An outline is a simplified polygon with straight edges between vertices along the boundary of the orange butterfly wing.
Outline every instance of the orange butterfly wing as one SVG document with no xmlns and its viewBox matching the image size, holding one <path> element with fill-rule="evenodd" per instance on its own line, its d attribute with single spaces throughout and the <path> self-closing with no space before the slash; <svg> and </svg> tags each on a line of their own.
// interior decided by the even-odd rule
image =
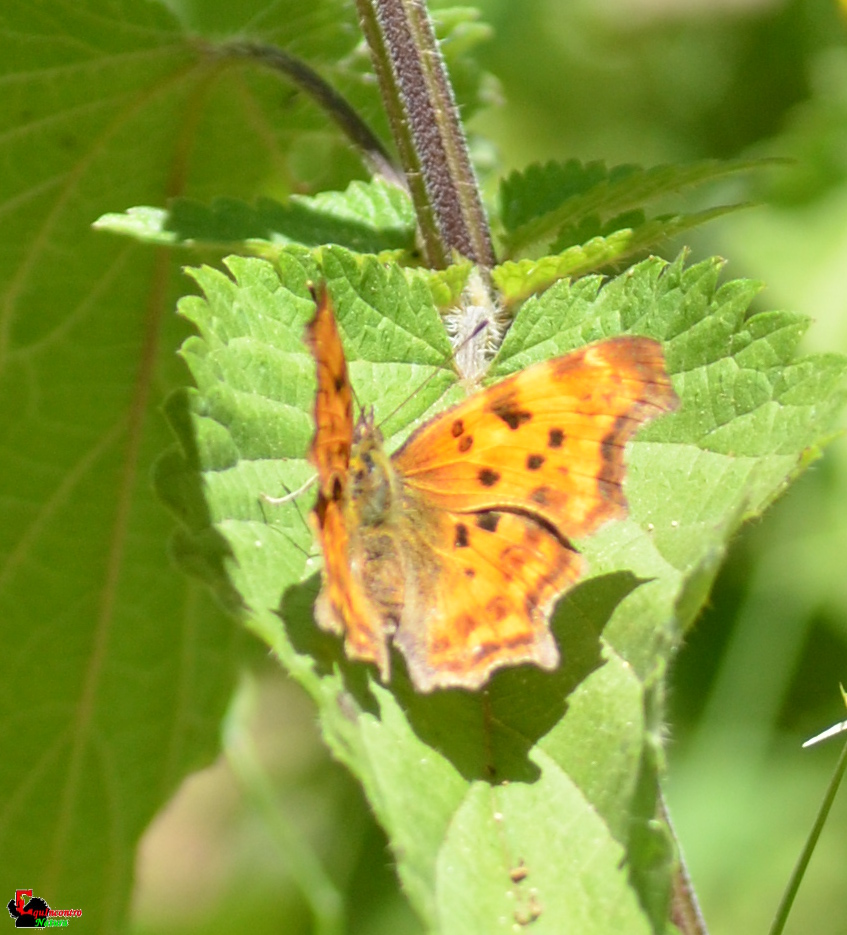
<svg viewBox="0 0 847 935">
<path fill-rule="evenodd" d="M 309 459 L 316 468 L 321 492 L 325 495 L 330 494 L 333 483 L 342 482 L 348 470 L 354 434 L 353 398 L 343 349 L 328 294 L 324 286 L 318 290 L 313 290 L 316 307 L 315 317 L 307 324 L 306 339 L 316 362 L 317 388 L 314 411 L 316 428 L 309 453 Z"/>
<path fill-rule="evenodd" d="M 379 433 L 368 419 L 353 423 L 352 398 L 343 350 L 327 295 L 321 292 L 307 336 L 317 362 L 316 430 L 309 457 L 318 470 L 319 492 L 313 516 L 324 555 L 324 584 L 315 609 L 321 627 L 343 635 L 349 657 L 375 663 L 385 680 L 389 672 L 388 641 L 390 637 L 405 655 L 412 681 L 421 692 L 441 687 L 479 688 L 498 667 L 528 662 L 551 669 L 558 664 L 558 651 L 548 625 L 555 601 L 581 577 L 585 565 L 569 538 L 587 536 L 605 522 L 625 515 L 623 448 L 643 423 L 677 406 L 657 341 L 633 337 L 614 338 L 532 367 L 482 391 L 424 424 L 390 460 L 385 454 Z"/>
<path fill-rule="evenodd" d="M 429 543 L 439 556 L 440 580 L 433 589 L 434 602 L 424 621 L 402 625 L 394 640 L 405 654 L 412 677 L 419 689 L 456 686 L 474 689 L 483 684 L 495 668 L 526 662 L 553 669 L 559 656 L 547 623 L 556 600 L 582 576 L 585 562 L 570 545 L 570 537 L 586 537 L 604 523 L 627 514 L 623 490 L 625 445 L 643 424 L 678 404 L 665 371 L 660 344 L 647 338 L 623 337 L 602 342 L 529 368 L 469 398 L 420 427 L 391 459 L 409 494 L 442 515 L 439 532 Z"/>
<path fill-rule="evenodd" d="M 435 506 L 460 512 L 504 508 L 525 511 L 551 524 L 564 538 L 588 536 L 607 521 L 626 515 L 626 503 L 622 490 L 625 445 L 646 422 L 676 407 L 678 401 L 666 374 L 660 343 L 647 338 L 626 336 L 610 339 L 530 367 L 473 396 L 420 427 L 392 458 L 406 482 Z"/>
<path fill-rule="evenodd" d="M 322 628 L 345 637 L 345 648 L 351 658 L 375 663 L 384 679 L 388 672 L 388 652 L 385 637 L 379 626 L 379 613 L 366 594 L 360 577 L 353 573 L 350 557 L 355 529 L 351 530 L 347 505 L 349 498 L 349 468 L 354 436 L 352 393 L 343 349 L 326 288 L 315 292 L 316 314 L 307 327 L 307 341 L 316 360 L 317 386 L 314 414 L 316 427 L 309 453 L 309 461 L 317 468 L 319 491 L 312 517 L 324 557 L 324 584 L 315 607 L 316 620 Z"/>
<path fill-rule="evenodd" d="M 440 510 L 440 534 L 429 539 L 440 572 L 430 591 L 426 614 L 402 622 L 393 640 L 404 653 L 412 680 L 419 691 L 450 687 L 479 688 L 496 668 L 530 662 L 546 669 L 556 668 L 560 656 L 547 621 L 557 598 L 582 576 L 585 564 L 581 556 L 547 527 L 526 515 L 492 510 L 465 515 Z"/>
</svg>

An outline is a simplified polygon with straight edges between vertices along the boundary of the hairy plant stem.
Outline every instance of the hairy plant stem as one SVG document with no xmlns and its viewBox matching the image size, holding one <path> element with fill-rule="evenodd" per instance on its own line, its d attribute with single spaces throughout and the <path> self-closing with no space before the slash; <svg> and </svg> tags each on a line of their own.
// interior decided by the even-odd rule
<svg viewBox="0 0 847 935">
<path fill-rule="evenodd" d="M 496 263 L 488 225 L 449 80 L 423 0 L 356 0 L 362 29 L 369 47 L 391 128 L 415 207 L 426 262 L 432 268 L 445 268 L 459 254 L 487 270 Z"/>
</svg>

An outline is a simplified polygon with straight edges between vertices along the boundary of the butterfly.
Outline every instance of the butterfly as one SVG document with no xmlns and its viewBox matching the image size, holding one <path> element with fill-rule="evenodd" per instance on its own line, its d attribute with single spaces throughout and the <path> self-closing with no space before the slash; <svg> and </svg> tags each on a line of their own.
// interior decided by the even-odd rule
<svg viewBox="0 0 847 935">
<path fill-rule="evenodd" d="M 324 558 L 321 589 L 314 613 L 319 627 L 343 637 L 348 658 L 374 664 L 384 682 L 390 677 L 390 644 L 403 654 L 411 681 L 419 692 L 455 687 L 477 690 L 500 668 L 529 662 L 549 671 L 558 665 L 559 653 L 548 623 L 556 602 L 586 571 L 586 562 L 571 543 L 626 515 L 624 449 L 642 425 L 679 405 L 666 372 L 660 343 L 634 335 L 612 338 L 532 366 L 478 392 L 425 422 L 390 456 L 371 414 L 363 412 L 354 420 L 353 397 L 346 361 L 329 294 L 324 286 L 312 292 L 317 306 L 305 337 L 316 362 L 315 432 L 308 455 L 317 472 L 318 494 L 311 518 Z"/>
</svg>

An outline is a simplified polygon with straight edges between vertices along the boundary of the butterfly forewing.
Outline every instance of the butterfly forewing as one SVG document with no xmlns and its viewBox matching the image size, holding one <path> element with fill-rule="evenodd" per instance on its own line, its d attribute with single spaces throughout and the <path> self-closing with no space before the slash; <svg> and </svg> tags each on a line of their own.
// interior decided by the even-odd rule
<svg viewBox="0 0 847 935">
<path fill-rule="evenodd" d="M 326 288 L 322 286 L 313 293 L 316 301 L 316 313 L 307 326 L 307 340 L 316 361 L 317 387 L 314 411 L 316 427 L 309 453 L 309 460 L 316 467 L 321 490 L 326 494 L 333 481 L 343 480 L 348 467 L 354 432 L 352 389 L 349 380 L 345 356 Z"/>
<path fill-rule="evenodd" d="M 388 674 L 388 650 L 378 611 L 365 590 L 361 576 L 354 572 L 353 564 L 358 530 L 351 525 L 348 473 L 354 434 L 352 395 L 344 353 L 326 288 L 315 291 L 316 311 L 307 328 L 307 340 L 316 361 L 317 387 L 314 412 L 315 432 L 308 456 L 318 473 L 318 495 L 312 518 L 324 557 L 323 586 L 315 608 L 316 620 L 323 629 L 344 636 L 346 653 L 351 658 L 376 664 L 384 679 Z"/>
<path fill-rule="evenodd" d="M 395 455 L 393 461 L 406 483 L 423 494 L 436 506 L 462 512 L 501 508 L 527 511 L 552 524 L 564 538 L 588 536 L 606 521 L 625 515 L 626 504 L 622 489 L 625 445 L 643 424 L 676 406 L 677 398 L 666 375 L 660 344 L 647 338 L 621 337 L 595 344 L 553 360 L 537 364 L 469 398 L 419 428 Z"/>
</svg>

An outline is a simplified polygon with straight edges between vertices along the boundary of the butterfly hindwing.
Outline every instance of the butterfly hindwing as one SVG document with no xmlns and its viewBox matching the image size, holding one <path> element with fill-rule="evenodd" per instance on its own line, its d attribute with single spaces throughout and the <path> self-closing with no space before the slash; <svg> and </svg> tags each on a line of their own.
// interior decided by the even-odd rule
<svg viewBox="0 0 847 935">
<path fill-rule="evenodd" d="M 315 618 L 322 629 L 344 637 L 345 650 L 349 658 L 375 664 L 383 678 L 387 678 L 389 671 L 388 647 L 379 607 L 372 602 L 361 578 L 355 571 L 351 556 L 355 551 L 355 543 L 351 538 L 343 501 L 328 499 L 320 491 L 312 516 L 324 557 L 323 586 L 315 606 Z"/>
<path fill-rule="evenodd" d="M 438 519 L 429 534 L 429 545 L 436 558 L 438 577 L 431 585 L 429 606 L 421 618 L 404 620 L 393 639 L 405 656 L 412 680 L 421 692 L 446 687 L 480 688 L 495 668 L 530 662 L 548 670 L 556 667 L 560 656 L 547 622 L 556 598 L 575 583 L 584 571 L 584 559 L 552 530 L 527 515 L 492 510 L 479 513 L 462 514 L 438 511 Z"/>
</svg>

